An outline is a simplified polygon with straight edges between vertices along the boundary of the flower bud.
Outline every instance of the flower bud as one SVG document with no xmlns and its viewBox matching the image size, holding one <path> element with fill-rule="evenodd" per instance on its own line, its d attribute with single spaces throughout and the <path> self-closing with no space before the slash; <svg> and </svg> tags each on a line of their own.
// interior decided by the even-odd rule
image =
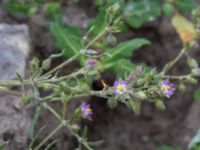
<svg viewBox="0 0 200 150">
<path fill-rule="evenodd" d="M 193 84 L 197 84 L 198 83 L 197 79 L 196 79 L 192 77 L 188 77 L 187 80 L 189 83 Z"/>
<path fill-rule="evenodd" d="M 178 88 L 180 88 L 178 89 L 182 92 L 185 92 L 186 88 L 186 86 L 182 83 L 181 83 Z"/>
<path fill-rule="evenodd" d="M 48 83 L 45 83 L 40 86 L 45 90 L 50 90 L 52 88 L 52 84 Z"/>
<path fill-rule="evenodd" d="M 166 108 L 162 100 L 157 99 L 156 101 L 155 99 L 155 105 L 158 109 L 163 110 L 167 109 Z"/>
<path fill-rule="evenodd" d="M 147 99 L 147 96 L 145 92 L 143 91 L 139 91 L 135 93 L 135 97 L 139 99 L 143 100 Z"/>
<path fill-rule="evenodd" d="M 74 132 L 78 132 L 80 129 L 80 127 L 78 125 L 74 124 L 71 126 L 71 128 Z"/>
<path fill-rule="evenodd" d="M 28 104 L 30 101 L 29 97 L 27 95 L 23 94 L 21 98 L 22 98 L 23 105 L 24 104 Z"/>
<path fill-rule="evenodd" d="M 141 67 L 140 65 L 136 67 L 137 76 L 138 74 L 139 76 L 142 72 L 142 65 Z"/>
<path fill-rule="evenodd" d="M 117 100 L 113 99 L 109 99 L 107 102 L 107 105 L 112 109 L 116 108 L 118 104 Z"/>
<path fill-rule="evenodd" d="M 93 68 L 95 66 L 96 62 L 94 59 L 88 59 L 86 63 L 86 67 L 89 69 Z"/>
<path fill-rule="evenodd" d="M 115 36 L 114 37 L 112 33 L 110 33 L 107 37 L 107 42 L 108 40 L 109 44 L 114 45 L 117 43 L 117 40 Z"/>
<path fill-rule="evenodd" d="M 189 58 L 187 62 L 189 66 L 189 67 L 193 69 L 194 68 L 198 68 L 198 64 L 196 60 L 192 58 Z"/>
<path fill-rule="evenodd" d="M 192 69 L 192 74 L 195 75 L 200 75 L 200 68 L 196 68 Z"/>
<path fill-rule="evenodd" d="M 44 60 L 42 64 L 42 68 L 45 70 L 48 70 L 50 68 L 51 64 L 51 59 L 47 59 L 45 60 Z"/>
<path fill-rule="evenodd" d="M 120 11 L 120 7 L 119 3 L 116 3 L 112 5 L 107 9 L 108 13 L 110 13 L 110 15 L 116 15 L 114 14 L 118 13 L 119 9 Z"/>
</svg>

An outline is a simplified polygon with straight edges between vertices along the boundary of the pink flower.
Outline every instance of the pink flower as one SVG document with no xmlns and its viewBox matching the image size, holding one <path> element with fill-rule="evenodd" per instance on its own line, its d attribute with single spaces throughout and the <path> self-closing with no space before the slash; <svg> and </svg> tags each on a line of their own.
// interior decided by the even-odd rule
<svg viewBox="0 0 200 150">
<path fill-rule="evenodd" d="M 161 83 L 161 89 L 164 95 L 169 98 L 170 96 L 174 94 L 174 89 L 175 91 L 174 86 L 175 85 L 167 80 L 163 80 Z"/>
<path fill-rule="evenodd" d="M 140 75 L 142 72 L 142 66 L 140 64 L 139 67 L 138 65 L 136 69 L 137 75 Z"/>
<path fill-rule="evenodd" d="M 90 109 L 90 104 L 89 104 L 85 102 L 83 102 L 81 106 L 81 110 L 84 118 L 91 120 L 92 115 L 93 113 L 91 107 Z"/>
<path fill-rule="evenodd" d="M 122 80 L 123 81 L 115 81 L 114 84 L 114 93 L 118 95 L 120 95 L 127 91 L 128 89 L 128 85 L 127 87 L 126 81 Z"/>
</svg>

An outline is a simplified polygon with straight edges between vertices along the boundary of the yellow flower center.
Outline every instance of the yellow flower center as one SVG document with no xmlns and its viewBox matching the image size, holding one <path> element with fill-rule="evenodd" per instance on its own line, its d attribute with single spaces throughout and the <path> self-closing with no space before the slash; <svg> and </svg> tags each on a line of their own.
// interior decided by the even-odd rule
<svg viewBox="0 0 200 150">
<path fill-rule="evenodd" d="M 89 113 L 90 111 L 91 113 L 91 109 L 89 108 L 88 107 L 85 111 Z"/>
<path fill-rule="evenodd" d="M 169 87 L 168 86 L 164 86 L 163 85 L 162 90 L 165 91 L 169 90 Z"/>
<path fill-rule="evenodd" d="M 121 92 L 125 91 L 125 86 L 121 84 L 120 83 L 117 87 L 117 89 Z"/>
</svg>

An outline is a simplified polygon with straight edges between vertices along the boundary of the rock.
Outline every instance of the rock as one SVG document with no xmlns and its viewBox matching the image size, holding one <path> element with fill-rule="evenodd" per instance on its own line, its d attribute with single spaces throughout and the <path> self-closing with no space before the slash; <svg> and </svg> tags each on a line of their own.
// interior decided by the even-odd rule
<svg viewBox="0 0 200 150">
<path fill-rule="evenodd" d="M 0 70 L 0 78 L 1 80 L 10 79 L 14 79 L 16 76 L 16 72 L 20 73 L 20 74 L 24 75 L 25 72 L 26 60 L 27 57 L 30 52 L 30 42 L 28 34 L 28 27 L 25 25 L 14 25 L 0 24 Z"/>
<path fill-rule="evenodd" d="M 24 76 L 25 74 L 26 60 L 30 52 L 30 41 L 28 31 L 28 27 L 25 25 L 16 25 L 0 24 L 0 39 L 1 37 L 0 44 L 0 80 L 10 80 L 16 78 L 16 72 L 17 72 Z M 27 150 L 28 136 L 28 130 L 31 124 L 31 118 L 26 111 L 21 101 L 20 97 L 13 96 L 6 94 L 1 93 L 0 104 L 0 144 L 4 144 L 7 140 L 10 143 L 6 145 L 6 149 L 23 150 Z"/>
</svg>

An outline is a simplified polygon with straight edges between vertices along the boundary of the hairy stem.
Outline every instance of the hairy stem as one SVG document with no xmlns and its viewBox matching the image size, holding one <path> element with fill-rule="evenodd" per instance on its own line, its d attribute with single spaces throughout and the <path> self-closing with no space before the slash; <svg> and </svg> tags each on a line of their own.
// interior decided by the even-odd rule
<svg viewBox="0 0 200 150">
<path fill-rule="evenodd" d="M 65 124 L 61 123 L 56 127 L 58 128 L 55 128 L 43 141 L 33 150 L 39 150 L 50 138 L 62 128 L 65 126 L 63 125 Z"/>
<path fill-rule="evenodd" d="M 53 74 L 54 73 L 65 66 L 70 63 L 74 60 L 79 56 L 80 56 L 80 53 L 77 54 L 65 61 L 61 64 L 59 65 L 55 68 L 51 70 L 42 76 L 47 76 Z"/>
<path fill-rule="evenodd" d="M 161 76 L 166 74 L 180 59 L 185 53 L 185 49 L 182 49 L 180 53 L 175 57 L 175 59 L 167 63 L 164 67 L 160 74 Z"/>
<path fill-rule="evenodd" d="M 86 45 L 84 49 L 86 50 L 95 42 L 108 31 L 105 29 L 101 32 L 93 39 Z"/>
</svg>

